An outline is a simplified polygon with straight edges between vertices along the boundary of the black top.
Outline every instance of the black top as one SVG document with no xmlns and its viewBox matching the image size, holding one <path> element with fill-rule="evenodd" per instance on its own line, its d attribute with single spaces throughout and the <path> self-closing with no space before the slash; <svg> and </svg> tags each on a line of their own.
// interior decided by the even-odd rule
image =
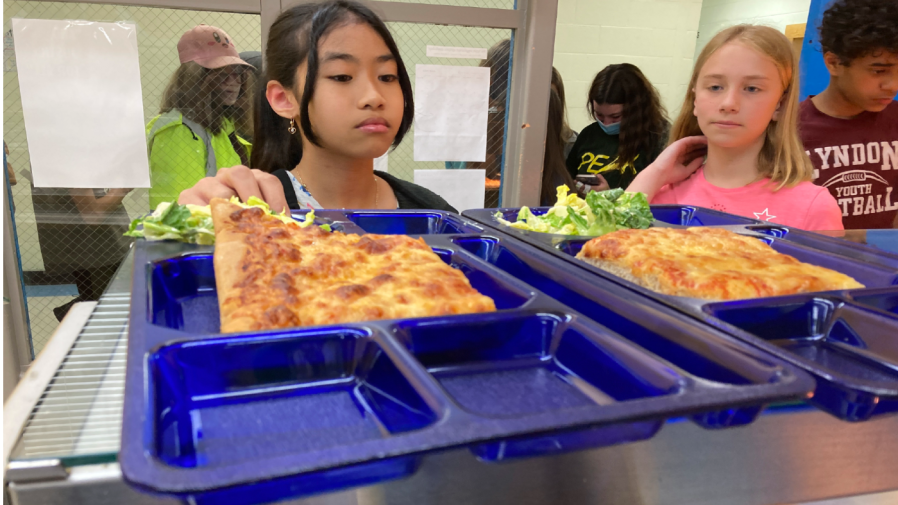
<svg viewBox="0 0 898 505">
<path fill-rule="evenodd" d="M 375 171 L 376 175 L 384 180 L 389 184 L 395 195 L 400 209 L 416 209 L 439 210 L 457 213 L 457 210 L 450 205 L 442 198 L 428 189 L 395 177 L 385 172 Z M 281 169 L 272 173 L 282 182 L 288 206 L 292 209 L 300 209 L 292 182 L 286 170 Z"/>
<path fill-rule="evenodd" d="M 656 147 L 647 152 L 641 152 L 630 166 L 620 167 L 617 162 L 617 157 L 619 145 L 619 135 L 607 135 L 597 123 L 592 123 L 581 131 L 568 156 L 566 162 L 568 170 L 573 179 L 578 175 L 586 175 L 599 174 L 607 181 L 611 189 L 618 188 L 626 189 L 636 176 L 640 172 L 655 160 L 665 146 L 667 134 L 660 135 Z"/>
</svg>

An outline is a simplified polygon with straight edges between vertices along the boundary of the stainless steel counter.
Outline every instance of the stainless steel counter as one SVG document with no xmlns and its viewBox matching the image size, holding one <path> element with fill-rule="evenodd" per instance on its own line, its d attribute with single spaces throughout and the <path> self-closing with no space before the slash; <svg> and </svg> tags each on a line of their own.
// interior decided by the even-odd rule
<svg viewBox="0 0 898 505">
<path fill-rule="evenodd" d="M 650 441 L 502 464 L 481 463 L 463 449 L 429 456 L 413 477 L 376 486 L 282 503 L 313 505 L 434 504 L 457 504 L 524 505 L 573 503 L 630 504 L 763 504 L 800 502 L 898 489 L 898 417 L 857 424 L 847 424 L 819 411 L 808 410 L 766 414 L 748 427 L 710 432 L 688 422 L 669 423 Z M 173 504 L 176 500 L 143 495 L 123 484 L 116 464 L 74 468 L 66 480 L 10 484 L 10 493 L 14 504 L 31 505 Z"/>
</svg>

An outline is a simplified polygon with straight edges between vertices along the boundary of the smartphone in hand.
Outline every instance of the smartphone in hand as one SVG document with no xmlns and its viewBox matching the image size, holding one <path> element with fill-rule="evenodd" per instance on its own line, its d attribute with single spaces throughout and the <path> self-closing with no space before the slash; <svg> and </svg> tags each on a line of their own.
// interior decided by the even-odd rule
<svg viewBox="0 0 898 505">
<path fill-rule="evenodd" d="M 598 175 L 592 174 L 583 174 L 576 176 L 576 181 L 589 185 L 598 185 L 603 181 Z"/>
<path fill-rule="evenodd" d="M 610 187 L 606 180 L 600 174 L 582 174 L 576 176 L 576 181 L 589 186 L 591 191 L 601 191 L 610 189 Z"/>
</svg>

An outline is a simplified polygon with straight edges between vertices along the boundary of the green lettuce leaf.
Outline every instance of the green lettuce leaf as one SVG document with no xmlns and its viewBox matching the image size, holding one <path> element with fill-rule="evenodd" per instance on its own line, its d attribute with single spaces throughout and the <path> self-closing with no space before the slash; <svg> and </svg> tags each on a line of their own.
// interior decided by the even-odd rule
<svg viewBox="0 0 898 505">
<path fill-rule="evenodd" d="M 152 241 L 165 240 L 172 240 L 203 245 L 212 245 L 215 241 L 214 228 L 210 206 L 182 205 L 172 202 L 162 202 L 157 207 L 155 211 L 147 216 L 133 220 L 124 235 L 129 237 L 142 238 Z M 310 210 L 302 220 L 295 220 L 287 211 L 277 214 L 271 212 L 269 205 L 261 199 L 251 196 L 246 203 L 242 203 L 234 196 L 230 201 L 244 208 L 256 207 L 261 208 L 267 213 L 285 222 L 297 222 L 301 228 L 313 225 L 315 218 L 314 210 Z M 327 231 L 332 231 L 327 224 L 320 226 Z"/>
<path fill-rule="evenodd" d="M 648 228 L 653 220 L 649 204 L 644 194 L 638 193 L 627 193 L 620 188 L 598 192 L 590 192 L 585 199 L 579 198 L 577 194 L 571 194 L 567 186 L 563 185 L 557 188 L 557 203 L 544 214 L 539 216 L 533 214 L 529 207 L 522 207 L 518 213 L 517 220 L 513 222 L 506 220 L 500 211 L 495 214 L 497 221 L 504 225 L 523 230 L 547 233 L 571 235 L 598 236 L 620 229 L 631 228 Z"/>
</svg>

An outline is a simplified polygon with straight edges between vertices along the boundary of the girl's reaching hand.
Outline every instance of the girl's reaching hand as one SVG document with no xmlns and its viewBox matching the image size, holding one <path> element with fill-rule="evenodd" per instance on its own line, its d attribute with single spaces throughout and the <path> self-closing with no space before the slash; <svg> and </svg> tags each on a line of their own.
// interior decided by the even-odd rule
<svg viewBox="0 0 898 505">
<path fill-rule="evenodd" d="M 659 172 L 661 176 L 662 186 L 679 182 L 687 178 L 699 168 L 707 151 L 707 138 L 703 136 L 692 136 L 678 140 L 666 148 L 646 170 L 654 170 Z"/>
<path fill-rule="evenodd" d="M 627 189 L 628 192 L 644 192 L 650 202 L 657 191 L 666 185 L 673 184 L 686 179 L 702 165 L 704 156 L 707 152 L 707 138 L 703 136 L 691 136 L 678 140 L 669 146 L 645 169 L 637 176 Z"/>
<path fill-rule="evenodd" d="M 279 179 L 275 176 L 257 169 L 250 169 L 243 165 L 227 168 L 223 168 L 218 171 L 215 177 L 205 177 L 192 187 L 181 192 L 178 200 L 178 204 L 185 204 L 208 205 L 212 198 L 221 198 L 228 199 L 233 196 L 237 196 L 244 202 L 253 195 L 267 202 L 273 212 L 281 212 L 288 208 L 283 187 Z"/>
</svg>

